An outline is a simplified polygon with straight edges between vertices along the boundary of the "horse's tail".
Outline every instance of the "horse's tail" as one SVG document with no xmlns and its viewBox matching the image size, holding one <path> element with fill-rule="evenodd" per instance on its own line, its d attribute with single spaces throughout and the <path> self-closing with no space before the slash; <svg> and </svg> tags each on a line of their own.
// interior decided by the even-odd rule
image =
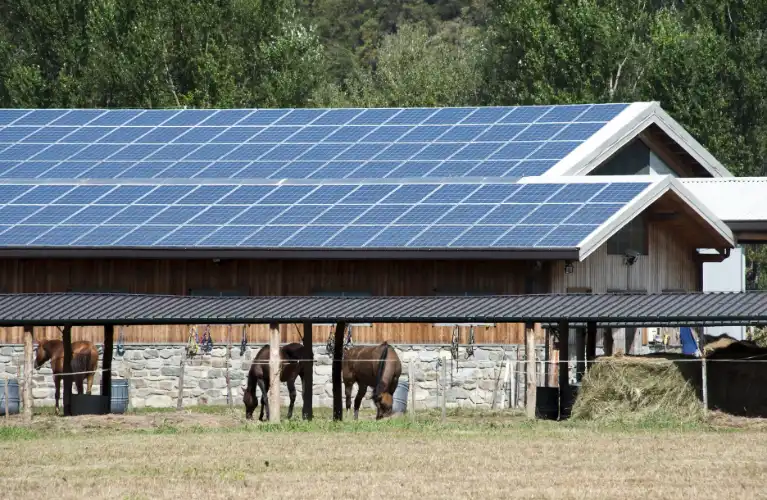
<svg viewBox="0 0 767 500">
<path fill-rule="evenodd" d="M 376 376 L 376 382 L 373 397 L 375 401 L 380 394 L 381 381 L 384 373 L 386 361 L 388 355 L 388 351 L 389 347 L 388 342 L 383 342 L 383 349 L 379 360 L 379 364 Z"/>
</svg>

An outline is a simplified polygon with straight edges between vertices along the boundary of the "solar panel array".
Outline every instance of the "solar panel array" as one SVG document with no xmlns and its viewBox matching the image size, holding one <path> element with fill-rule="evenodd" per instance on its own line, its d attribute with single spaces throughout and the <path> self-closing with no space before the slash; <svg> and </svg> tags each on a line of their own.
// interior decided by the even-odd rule
<svg viewBox="0 0 767 500">
<path fill-rule="evenodd" d="M 305 179 L 456 178 L 477 177 L 498 178 L 542 175 L 624 110 L 628 104 L 450 108 L 157 110 L 107 110 L 85 109 L 63 110 L 0 110 L 0 179 Z"/>
<path fill-rule="evenodd" d="M 363 249 L 386 248 L 574 248 L 605 221 L 650 186 L 649 182 L 577 183 L 496 183 L 361 183 L 201 184 L 153 184 L 125 183 L 103 184 L 0 184 L 0 247 L 185 247 Z"/>
</svg>

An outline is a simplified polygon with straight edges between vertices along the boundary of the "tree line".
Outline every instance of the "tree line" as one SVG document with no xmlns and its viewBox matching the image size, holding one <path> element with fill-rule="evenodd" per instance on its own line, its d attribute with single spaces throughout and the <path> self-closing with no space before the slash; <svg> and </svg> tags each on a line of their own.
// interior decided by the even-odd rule
<svg viewBox="0 0 767 500">
<path fill-rule="evenodd" d="M 504 105 L 656 100 L 736 175 L 767 175 L 767 128 L 767 0 L 640 0 L 633 2 L 618 0 L 265 0 L 10 0 L 0 3 L 0 107 L 270 107 Z M 749 287 L 767 288 L 767 249 L 748 247 Z"/>
</svg>

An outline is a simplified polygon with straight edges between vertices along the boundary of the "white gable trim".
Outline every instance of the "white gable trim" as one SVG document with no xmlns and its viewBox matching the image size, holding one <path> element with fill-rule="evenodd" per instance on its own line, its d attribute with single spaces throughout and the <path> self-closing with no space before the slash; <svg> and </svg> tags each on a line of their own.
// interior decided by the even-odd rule
<svg viewBox="0 0 767 500">
<path fill-rule="evenodd" d="M 655 124 L 697 161 L 714 177 L 732 177 L 732 174 L 677 122 L 661 108 L 658 102 L 634 102 L 591 137 L 545 173 L 544 177 L 579 175 L 587 175 L 599 166 L 649 126 Z"/>
</svg>

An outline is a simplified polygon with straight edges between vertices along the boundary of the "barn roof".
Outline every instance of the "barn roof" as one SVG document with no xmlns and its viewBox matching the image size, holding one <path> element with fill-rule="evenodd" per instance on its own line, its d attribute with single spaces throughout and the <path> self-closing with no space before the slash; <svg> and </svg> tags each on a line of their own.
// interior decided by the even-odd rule
<svg viewBox="0 0 767 500">
<path fill-rule="evenodd" d="M 603 326 L 671 326 L 767 324 L 767 292 L 727 293 L 708 293 L 617 294 L 557 294 L 541 295 L 464 297 L 208 297 L 151 295 L 62 293 L 58 294 L 18 294 L 0 295 L 0 326 L 32 325 L 37 326 L 55 325 L 214 324 L 312 322 L 329 322 L 334 321 L 392 323 L 455 322 L 530 322 L 555 323 L 564 320 L 573 323 L 595 322 Z"/>
<path fill-rule="evenodd" d="M 582 176 L 646 127 L 660 127 L 714 176 L 727 173 L 655 103 L 592 105 L 452 108 L 153 110 L 118 109 L 30 110 L 0 109 L 0 255 L 136 255 L 137 250 L 147 255 L 183 251 L 185 256 L 282 256 L 354 252 L 354 257 L 481 254 L 509 258 L 583 258 L 666 192 L 678 196 L 711 231 L 713 248 L 732 247 L 732 234 L 674 179 L 648 176 L 588 178 Z"/>
</svg>

